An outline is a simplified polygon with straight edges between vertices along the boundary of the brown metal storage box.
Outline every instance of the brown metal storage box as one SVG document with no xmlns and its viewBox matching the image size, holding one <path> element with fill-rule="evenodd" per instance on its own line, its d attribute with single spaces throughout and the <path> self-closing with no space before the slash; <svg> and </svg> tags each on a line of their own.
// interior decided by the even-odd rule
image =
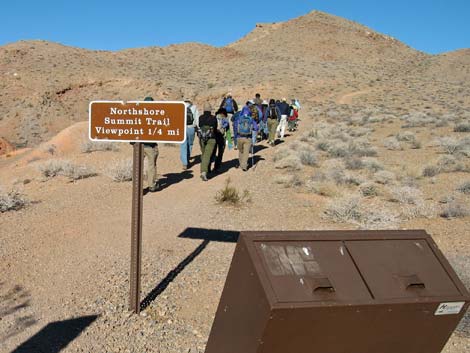
<svg viewBox="0 0 470 353">
<path fill-rule="evenodd" d="M 470 295 L 429 235 L 423 231 L 312 231 L 308 232 L 245 232 L 240 235 L 205 352 L 210 353 L 436 353 L 440 352 L 468 308 Z"/>
</svg>

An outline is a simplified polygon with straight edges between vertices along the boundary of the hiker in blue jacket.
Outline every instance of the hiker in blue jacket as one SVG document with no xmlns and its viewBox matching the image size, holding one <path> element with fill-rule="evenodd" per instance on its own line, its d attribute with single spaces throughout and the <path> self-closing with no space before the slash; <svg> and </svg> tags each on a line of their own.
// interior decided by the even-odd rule
<svg viewBox="0 0 470 353">
<path fill-rule="evenodd" d="M 242 110 L 240 114 L 235 118 L 233 126 L 234 128 L 234 136 L 236 136 L 237 143 L 239 154 L 239 164 L 243 171 L 248 171 L 248 161 L 249 155 L 253 145 L 253 132 L 258 131 L 258 125 L 251 115 L 251 111 L 249 107 L 245 106 Z"/>
</svg>

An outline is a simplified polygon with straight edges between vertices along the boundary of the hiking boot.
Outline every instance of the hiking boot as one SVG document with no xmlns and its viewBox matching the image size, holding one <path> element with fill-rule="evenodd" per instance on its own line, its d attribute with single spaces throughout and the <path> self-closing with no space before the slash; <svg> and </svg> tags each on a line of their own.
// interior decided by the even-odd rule
<svg viewBox="0 0 470 353">
<path fill-rule="evenodd" d="M 187 170 L 188 168 L 188 166 L 187 165 L 183 165 L 182 168 L 183 170 Z"/>
<path fill-rule="evenodd" d="M 202 172 L 200 176 L 203 181 L 208 181 L 208 180 L 206 172 Z"/>
<path fill-rule="evenodd" d="M 147 189 L 150 191 L 151 192 L 156 192 L 158 190 L 159 184 L 157 183 Z"/>
</svg>

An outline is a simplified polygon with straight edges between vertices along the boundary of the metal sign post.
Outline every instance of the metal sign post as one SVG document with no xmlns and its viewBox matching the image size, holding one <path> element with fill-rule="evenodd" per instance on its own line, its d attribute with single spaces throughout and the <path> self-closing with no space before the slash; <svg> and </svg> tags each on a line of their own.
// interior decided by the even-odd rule
<svg viewBox="0 0 470 353">
<path fill-rule="evenodd" d="M 185 103 L 180 101 L 134 101 L 130 102 L 114 101 L 92 101 L 89 105 L 89 138 L 93 141 L 100 141 L 133 142 L 133 174 L 131 242 L 130 289 L 130 299 L 129 310 L 137 314 L 140 312 L 141 269 L 142 251 L 142 222 L 143 200 L 143 142 L 153 143 L 164 142 L 182 144 L 186 139 L 186 118 L 187 111 Z"/>
<path fill-rule="evenodd" d="M 143 147 L 142 143 L 135 143 L 133 147 L 133 178 L 132 201 L 131 236 L 131 253 L 130 276 L 130 295 L 129 310 L 137 314 L 141 313 L 140 312 L 141 266 L 142 250 L 142 221 L 143 199 Z"/>
</svg>

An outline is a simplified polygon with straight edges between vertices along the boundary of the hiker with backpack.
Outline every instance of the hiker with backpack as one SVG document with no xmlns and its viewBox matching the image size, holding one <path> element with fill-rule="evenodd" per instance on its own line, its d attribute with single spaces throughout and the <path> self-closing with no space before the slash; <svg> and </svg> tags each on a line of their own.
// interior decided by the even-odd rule
<svg viewBox="0 0 470 353">
<path fill-rule="evenodd" d="M 267 118 L 268 114 L 268 109 L 269 103 L 265 100 L 262 101 L 261 110 L 262 113 L 259 126 L 259 132 L 260 140 L 263 140 L 267 138 L 268 134 Z"/>
<path fill-rule="evenodd" d="M 143 190 L 153 192 L 157 191 L 159 187 L 157 176 L 157 161 L 159 153 L 158 144 L 150 142 L 142 143 L 143 147 L 143 152 L 144 156 L 147 160 L 147 181 L 148 187 Z M 149 96 L 144 98 L 144 101 L 155 101 L 152 97 Z"/>
<path fill-rule="evenodd" d="M 205 103 L 203 109 L 203 114 L 199 118 L 199 124 L 198 135 L 200 144 L 201 152 L 201 172 L 200 176 L 203 181 L 208 181 L 208 174 L 210 170 L 210 166 L 212 154 L 216 144 L 215 136 L 215 132 L 217 129 L 217 119 L 211 114 L 212 108 L 209 103 Z"/>
<path fill-rule="evenodd" d="M 279 136 L 281 141 L 285 140 L 284 139 L 285 132 L 287 125 L 287 119 L 289 115 L 290 111 L 290 107 L 288 103 L 286 98 L 282 98 L 281 102 L 278 106 L 281 114 L 281 118 L 278 125 L 277 130 L 276 130 Z"/>
<path fill-rule="evenodd" d="M 217 124 L 217 128 L 215 131 L 215 138 L 216 144 L 211 159 L 215 161 L 214 166 L 214 171 L 217 171 L 221 165 L 226 144 L 226 139 L 230 132 L 229 129 L 229 121 L 227 117 L 227 113 L 224 108 L 220 108 L 216 113 Z M 229 149 L 230 147 L 231 141 L 227 140 L 229 143 Z"/>
<path fill-rule="evenodd" d="M 247 102 L 247 106 L 249 107 L 251 114 L 251 116 L 256 123 L 258 126 L 262 118 L 262 111 L 260 107 L 252 100 L 250 100 Z M 253 139 L 253 143 L 256 143 L 257 141 L 257 134 L 254 134 Z"/>
<path fill-rule="evenodd" d="M 181 144 L 180 149 L 180 157 L 182 164 L 183 171 L 189 168 L 189 161 L 194 141 L 195 133 L 196 129 L 198 125 L 199 117 L 199 113 L 196 106 L 192 103 L 191 99 L 187 98 L 184 101 L 186 108 L 186 140 Z"/>
<path fill-rule="evenodd" d="M 237 102 L 233 98 L 231 93 L 228 93 L 223 99 L 219 107 L 219 109 L 224 108 L 226 111 L 229 118 L 238 111 L 238 107 Z"/>
<path fill-rule="evenodd" d="M 248 160 L 251 149 L 252 153 L 253 139 L 253 135 L 258 129 L 258 125 L 251 115 L 251 111 L 248 105 L 243 108 L 241 112 L 234 121 L 234 136 L 236 136 L 239 154 L 239 164 L 243 171 L 248 171 Z"/>
<path fill-rule="evenodd" d="M 298 109 L 296 105 L 292 103 L 290 111 L 290 115 L 288 119 L 288 131 L 292 132 L 296 130 L 297 129 L 298 113 Z"/>
<path fill-rule="evenodd" d="M 268 144 L 274 147 L 277 133 L 278 122 L 279 123 L 281 117 L 281 113 L 274 99 L 270 99 L 269 105 L 267 109 L 267 113 L 268 139 Z"/>
</svg>

